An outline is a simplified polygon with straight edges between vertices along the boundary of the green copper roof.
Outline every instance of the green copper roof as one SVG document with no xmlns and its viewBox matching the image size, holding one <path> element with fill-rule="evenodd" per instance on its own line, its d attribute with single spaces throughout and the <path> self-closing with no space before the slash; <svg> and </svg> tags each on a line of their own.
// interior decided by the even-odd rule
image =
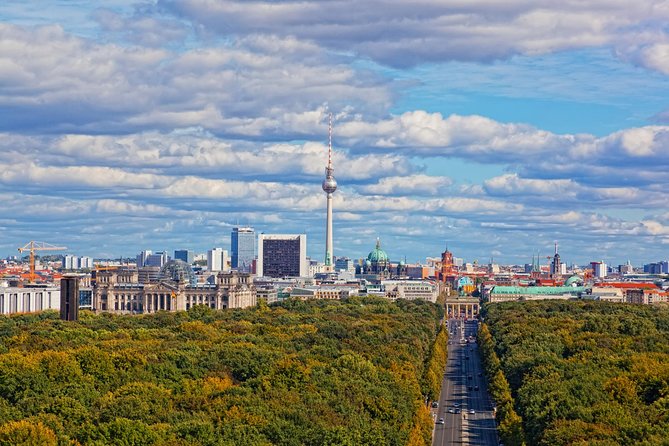
<svg viewBox="0 0 669 446">
<path fill-rule="evenodd" d="M 370 252 L 367 258 L 370 262 L 380 263 L 381 262 L 388 262 L 389 259 L 386 253 L 381 249 L 380 245 L 380 241 L 377 237 L 376 248 Z"/>
<path fill-rule="evenodd" d="M 491 290 L 491 294 L 502 295 L 513 295 L 517 294 L 534 295 L 551 295 L 574 294 L 585 291 L 586 288 L 581 286 L 573 287 L 575 286 L 531 286 L 527 287 L 513 286 L 501 286 L 497 285 Z"/>
<path fill-rule="evenodd" d="M 564 284 L 566 286 L 572 286 L 572 284 L 582 282 L 584 281 L 578 276 L 577 275 L 573 275 L 566 280 Z"/>
</svg>

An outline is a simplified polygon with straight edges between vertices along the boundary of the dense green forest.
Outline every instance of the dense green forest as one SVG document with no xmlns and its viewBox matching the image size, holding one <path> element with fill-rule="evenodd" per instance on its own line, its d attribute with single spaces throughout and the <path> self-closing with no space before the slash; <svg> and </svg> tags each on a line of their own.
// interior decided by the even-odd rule
<svg viewBox="0 0 669 446">
<path fill-rule="evenodd" d="M 62 322 L 54 312 L 0 318 L 0 445 L 30 444 L 39 445 L 381 445 L 429 445 L 432 423 L 423 396 L 434 392 L 430 369 L 434 369 L 434 356 L 443 361 L 443 347 L 435 349 L 434 343 L 443 311 L 436 305 L 423 302 L 396 301 L 356 297 L 343 301 L 289 301 L 278 306 L 239 310 L 217 311 L 197 306 L 186 312 L 136 316 L 82 313 L 78 322 Z M 445 344 L 444 329 L 439 340 Z"/>
<path fill-rule="evenodd" d="M 490 388 L 510 388 L 509 398 L 516 413 L 508 422 L 518 428 L 506 434 L 513 444 L 546 445 L 669 445 L 669 308 L 663 307 L 576 301 L 543 301 L 490 304 L 485 309 L 485 322 L 478 335 L 483 344 L 488 343 L 495 354 L 487 354 L 486 367 L 489 377 L 497 383 Z M 490 376 L 496 370 L 503 372 L 503 376 Z"/>
</svg>

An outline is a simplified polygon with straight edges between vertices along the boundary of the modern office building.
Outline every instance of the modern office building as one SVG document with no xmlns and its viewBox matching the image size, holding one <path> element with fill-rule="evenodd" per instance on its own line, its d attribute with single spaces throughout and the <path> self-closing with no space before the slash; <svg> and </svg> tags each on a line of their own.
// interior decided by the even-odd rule
<svg viewBox="0 0 669 446">
<path fill-rule="evenodd" d="M 170 259 L 165 250 L 161 252 L 157 252 L 154 254 L 149 254 L 146 258 L 146 262 L 145 260 L 144 266 L 157 267 L 162 268 Z"/>
<path fill-rule="evenodd" d="M 593 273 L 593 277 L 596 278 L 603 278 L 607 276 L 607 264 L 601 261 L 599 262 L 591 262 L 591 266 Z"/>
<path fill-rule="evenodd" d="M 254 229 L 250 227 L 236 227 L 232 229 L 231 238 L 231 264 L 232 268 L 240 272 L 252 272 L 253 264 L 255 257 L 255 247 L 256 235 Z"/>
<path fill-rule="evenodd" d="M 76 265 L 77 259 L 75 256 L 71 255 L 65 255 L 63 256 L 62 265 L 62 269 L 65 270 L 71 270 L 76 269 Z"/>
<path fill-rule="evenodd" d="M 308 275 L 308 264 L 306 255 L 307 241 L 305 234 L 264 234 L 260 233 L 258 237 L 258 246 L 257 275 L 260 277 L 304 277 Z"/>
<path fill-rule="evenodd" d="M 146 264 L 147 258 L 152 254 L 152 250 L 145 250 L 141 252 L 137 255 L 136 260 L 136 264 L 138 268 L 140 268 L 147 265 Z"/>
<path fill-rule="evenodd" d="M 355 264 L 353 260 L 347 257 L 339 257 L 341 258 L 336 258 L 335 263 L 335 271 L 346 271 L 352 273 L 350 274 L 355 274 Z"/>
<path fill-rule="evenodd" d="M 180 250 L 175 250 L 174 253 L 174 259 L 183 261 L 191 265 L 194 261 L 194 253 L 192 250 L 182 249 Z"/>
<path fill-rule="evenodd" d="M 669 274 L 669 261 L 661 261 L 644 265 L 644 273 L 653 274 Z"/>
<path fill-rule="evenodd" d="M 207 251 L 207 269 L 213 272 L 224 271 L 228 271 L 227 263 L 228 265 L 228 251 L 221 248 L 214 248 Z"/>
<path fill-rule="evenodd" d="M 87 256 L 80 257 L 73 255 L 64 255 L 62 262 L 62 269 L 65 270 L 90 269 L 94 268 L 93 258 Z"/>
</svg>

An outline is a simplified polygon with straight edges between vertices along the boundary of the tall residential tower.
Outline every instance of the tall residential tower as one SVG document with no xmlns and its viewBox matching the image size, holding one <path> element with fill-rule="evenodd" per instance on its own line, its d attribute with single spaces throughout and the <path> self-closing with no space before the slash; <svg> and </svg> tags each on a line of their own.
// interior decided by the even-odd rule
<svg viewBox="0 0 669 446">
<path fill-rule="evenodd" d="M 332 166 L 332 113 L 329 116 L 329 134 L 328 157 L 328 163 L 325 172 L 326 176 L 322 184 L 322 189 L 327 193 L 327 206 L 326 239 L 325 266 L 327 271 L 333 271 L 333 241 L 332 218 L 332 197 L 337 188 L 337 183 L 333 175 L 334 170 Z"/>
</svg>

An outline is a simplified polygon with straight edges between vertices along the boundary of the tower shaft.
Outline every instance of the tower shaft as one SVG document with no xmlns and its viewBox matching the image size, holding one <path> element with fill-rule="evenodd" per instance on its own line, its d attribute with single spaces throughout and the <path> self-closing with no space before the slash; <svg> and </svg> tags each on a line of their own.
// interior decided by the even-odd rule
<svg viewBox="0 0 669 446">
<path fill-rule="evenodd" d="M 327 197 L 327 211 L 326 234 L 326 242 L 325 263 L 326 267 L 331 267 L 328 269 L 332 270 L 333 264 L 333 240 L 332 217 L 332 194 L 328 192 Z"/>
</svg>

